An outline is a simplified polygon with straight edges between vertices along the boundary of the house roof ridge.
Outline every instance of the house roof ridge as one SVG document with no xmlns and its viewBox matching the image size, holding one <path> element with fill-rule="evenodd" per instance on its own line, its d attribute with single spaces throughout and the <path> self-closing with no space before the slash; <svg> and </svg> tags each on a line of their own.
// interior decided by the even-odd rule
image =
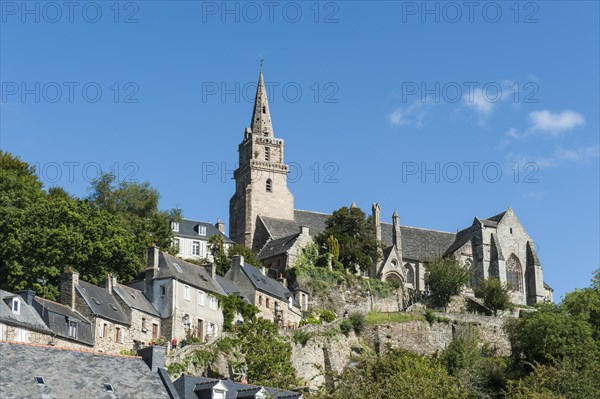
<svg viewBox="0 0 600 399">
<path fill-rule="evenodd" d="M 78 348 L 74 348 L 41 344 L 26 342 L 21 342 L 4 340 L 0 340 L 0 343 L 20 345 L 35 347 L 40 347 L 73 352 L 90 353 L 96 355 L 111 357 L 116 357 L 136 359 L 142 359 L 142 356 L 132 355 L 128 355 L 112 353 L 100 352 L 92 349 Z"/>
</svg>

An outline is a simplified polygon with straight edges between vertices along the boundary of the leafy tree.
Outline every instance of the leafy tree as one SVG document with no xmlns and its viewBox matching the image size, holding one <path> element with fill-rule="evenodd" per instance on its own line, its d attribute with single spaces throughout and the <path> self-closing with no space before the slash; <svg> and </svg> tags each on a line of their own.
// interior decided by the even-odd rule
<svg viewBox="0 0 600 399">
<path fill-rule="evenodd" d="M 499 310 L 504 310 L 510 308 L 511 304 L 508 286 L 496 278 L 488 278 L 490 279 L 480 280 L 474 291 L 476 297 L 483 299 L 484 305 L 488 308 L 493 311 L 495 316 Z"/>
<path fill-rule="evenodd" d="M 569 359 L 582 365 L 598 357 L 598 347 L 592 336 L 592 327 L 583 318 L 570 316 L 563 308 L 552 304 L 544 304 L 535 312 L 527 313 L 519 319 L 513 320 L 507 323 L 505 328 L 511 342 L 513 355 L 518 362 L 538 363 L 544 365 L 551 365 L 564 359 Z"/>
<path fill-rule="evenodd" d="M 287 389 L 294 387 L 297 383 L 295 370 L 291 362 L 291 343 L 285 338 L 279 334 L 278 326 L 271 321 L 260 318 L 256 318 L 239 326 L 236 334 L 231 339 L 233 350 L 238 356 L 236 360 L 231 360 L 230 364 L 234 370 L 247 370 L 247 377 L 249 382 L 256 385 L 271 386 Z"/>
<path fill-rule="evenodd" d="M 313 242 L 306 245 L 302 250 L 300 254 L 296 257 L 295 267 L 301 268 L 304 267 L 312 267 L 316 265 L 319 255 L 318 244 Z"/>
<path fill-rule="evenodd" d="M 384 399 L 411 399 L 415 398 L 424 399 L 456 399 L 467 398 L 467 392 L 454 377 L 450 376 L 439 359 L 414 354 L 395 349 L 391 349 L 379 357 L 363 357 L 355 367 L 347 368 L 337 377 L 335 389 L 321 391 L 316 397 L 322 399 L 373 398 Z"/>
<path fill-rule="evenodd" d="M 222 309 L 224 321 L 223 325 L 225 331 L 232 331 L 232 323 L 235 317 L 236 313 L 240 314 L 246 322 L 253 320 L 255 316 L 259 311 L 257 307 L 249 303 L 245 300 L 235 295 L 229 295 L 227 296 L 219 296 L 219 303 L 221 309 Z"/>
<path fill-rule="evenodd" d="M 146 249 L 150 243 L 154 243 L 162 249 L 167 250 L 172 246 L 173 234 L 170 225 L 171 218 L 181 217 L 181 211 L 177 208 L 170 212 L 158 210 L 158 203 L 160 195 L 157 190 L 151 187 L 149 183 L 121 182 L 117 184 L 115 174 L 105 173 L 91 183 L 92 192 L 89 197 L 90 201 L 101 209 L 106 211 L 123 219 L 126 227 L 132 235 L 136 244 L 136 254 L 140 260 L 140 264 L 145 264 Z"/>
<path fill-rule="evenodd" d="M 216 273 L 221 276 L 224 276 L 230 266 L 230 260 L 226 255 L 224 239 L 222 235 L 218 234 L 214 234 L 209 238 L 208 242 L 209 248 L 213 257 L 213 260 L 216 266 Z"/>
<path fill-rule="evenodd" d="M 429 287 L 432 303 L 436 306 L 447 306 L 452 296 L 460 294 L 465 286 L 471 278 L 471 271 L 462 267 L 457 260 L 446 257 L 439 257 L 434 259 L 426 265 L 425 283 Z"/>
<path fill-rule="evenodd" d="M 591 285 L 589 288 L 581 289 L 577 289 L 567 294 L 566 295 L 563 301 L 563 306 L 570 315 L 582 318 L 584 320 L 592 326 L 594 339 L 600 344 L 600 269 L 595 269 Z"/>
<path fill-rule="evenodd" d="M 378 253 L 377 248 L 381 244 L 377 242 L 373 225 L 366 217 L 365 213 L 359 207 L 343 207 L 334 212 L 325 222 L 325 230 L 314 238 L 320 246 L 327 246 L 329 236 L 333 236 L 338 240 L 339 246 L 339 259 L 347 269 L 357 265 L 364 269 L 370 266 L 378 260 Z"/>
<path fill-rule="evenodd" d="M 327 247 L 329 252 L 332 256 L 332 262 L 338 262 L 340 253 L 339 246 L 339 241 L 332 235 L 330 235 L 327 239 Z"/>
</svg>

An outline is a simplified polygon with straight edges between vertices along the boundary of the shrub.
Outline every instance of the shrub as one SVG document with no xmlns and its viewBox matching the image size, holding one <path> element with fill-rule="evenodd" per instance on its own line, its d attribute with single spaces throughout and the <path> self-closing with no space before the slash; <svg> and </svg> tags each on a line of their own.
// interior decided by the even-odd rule
<svg viewBox="0 0 600 399">
<path fill-rule="evenodd" d="M 432 309 L 427 309 L 425 313 L 425 318 L 426 320 L 430 325 L 437 321 L 437 317 Z"/>
<path fill-rule="evenodd" d="M 311 332 L 299 330 L 295 330 L 293 333 L 293 339 L 296 344 L 300 344 L 304 347 L 308 341 L 312 338 L 314 334 Z"/>
<path fill-rule="evenodd" d="M 506 284 L 495 278 L 490 278 L 479 282 L 474 292 L 476 297 L 483 299 L 484 305 L 488 308 L 493 311 L 495 316 L 499 310 L 504 310 L 510 307 L 511 303 L 510 302 L 509 290 Z"/>
<path fill-rule="evenodd" d="M 355 312 L 355 313 L 350 314 L 348 320 L 350 320 L 353 329 L 356 334 L 358 335 L 363 331 L 366 324 L 365 316 L 363 314 Z"/>
<path fill-rule="evenodd" d="M 315 316 L 311 315 L 310 317 L 305 318 L 300 321 L 299 326 L 310 325 L 317 325 L 321 324 L 321 321 L 317 318 Z"/>
<path fill-rule="evenodd" d="M 322 310 L 320 313 L 319 317 L 322 322 L 329 323 L 333 321 L 337 318 L 337 315 L 333 312 L 329 310 Z"/>
<path fill-rule="evenodd" d="M 429 288 L 431 292 L 431 300 L 434 305 L 446 307 L 452 296 L 460 294 L 463 288 L 469 281 L 472 275 L 472 271 L 463 267 L 455 259 L 438 257 L 427 264 L 426 269 L 425 283 Z"/>
<path fill-rule="evenodd" d="M 350 332 L 353 328 L 353 325 L 349 318 L 345 318 L 340 324 L 340 330 L 344 335 L 348 336 Z"/>
</svg>

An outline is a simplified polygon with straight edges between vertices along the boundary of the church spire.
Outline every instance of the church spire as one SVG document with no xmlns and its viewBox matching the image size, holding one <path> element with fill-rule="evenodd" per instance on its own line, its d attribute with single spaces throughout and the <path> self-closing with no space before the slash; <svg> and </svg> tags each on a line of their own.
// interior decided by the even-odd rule
<svg viewBox="0 0 600 399">
<path fill-rule="evenodd" d="M 266 137 L 273 137 L 274 135 L 269 110 L 268 100 L 264 83 L 264 79 L 262 71 L 262 61 L 261 63 L 261 69 L 258 82 L 252 119 L 250 126 L 253 134 L 260 135 Z"/>
</svg>

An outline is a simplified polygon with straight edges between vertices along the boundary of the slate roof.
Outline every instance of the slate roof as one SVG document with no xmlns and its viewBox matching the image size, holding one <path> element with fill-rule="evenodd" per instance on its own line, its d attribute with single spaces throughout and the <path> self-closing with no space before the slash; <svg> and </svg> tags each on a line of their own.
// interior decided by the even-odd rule
<svg viewBox="0 0 600 399">
<path fill-rule="evenodd" d="M 93 335 L 92 324 L 89 320 L 79 313 L 64 305 L 35 296 L 33 299 L 33 307 L 37 312 L 51 331 L 62 338 L 79 342 L 92 346 L 94 345 L 94 339 Z M 68 334 L 66 321 L 67 319 L 77 321 L 78 323 L 77 334 L 77 338 L 70 337 Z"/>
<path fill-rule="evenodd" d="M 27 329 L 34 330 L 46 333 L 51 335 L 51 330 L 46 325 L 40 316 L 33 307 L 27 304 L 21 296 L 0 289 L 0 321 L 7 324 L 13 325 Z M 20 313 L 18 314 L 13 313 L 11 306 L 12 306 L 12 298 L 17 297 L 20 301 Z"/>
<path fill-rule="evenodd" d="M 174 382 L 177 391 L 182 399 L 196 399 L 206 397 L 201 395 L 203 390 L 208 390 L 220 382 L 227 388 L 226 399 L 251 398 L 255 396 L 249 396 L 259 391 L 263 387 L 250 384 L 244 384 L 228 380 L 221 380 L 203 377 L 197 377 L 184 374 Z M 264 387 L 268 394 L 274 399 L 299 399 L 302 395 L 301 393 L 289 391 L 285 391 L 274 388 Z"/>
<path fill-rule="evenodd" d="M 90 309 L 94 315 L 122 324 L 129 325 L 130 323 L 128 313 L 121 307 L 116 299 L 105 288 L 96 286 L 92 284 L 80 280 L 78 285 L 76 287 L 78 291 L 82 296 Z"/>
<path fill-rule="evenodd" d="M 282 254 L 286 253 L 294 244 L 300 233 L 297 233 L 293 235 L 271 240 L 268 241 L 261 250 L 258 255 L 258 259 L 261 260 L 265 259 Z"/>
<path fill-rule="evenodd" d="M 233 281 L 217 275 L 216 279 L 218 283 L 226 295 L 234 295 L 243 298 L 248 301 L 248 299 L 237 284 Z"/>
<path fill-rule="evenodd" d="M 267 276 L 263 275 L 259 269 L 246 263 L 240 267 L 256 289 L 271 296 L 287 302 L 292 295 L 288 288 L 284 286 L 281 282 Z"/>
<path fill-rule="evenodd" d="M 447 232 L 404 226 L 400 226 L 402 245 L 402 256 L 409 259 L 423 261 L 428 261 L 437 256 L 442 256 L 455 240 L 456 234 Z M 391 246 L 393 241 L 392 238 L 393 224 L 381 223 L 382 239 L 384 246 Z"/>
<path fill-rule="evenodd" d="M 500 213 L 491 217 L 487 218 L 487 220 L 493 221 L 497 223 L 501 221 L 502 217 L 503 218 L 507 211 L 504 211 Z"/>
<path fill-rule="evenodd" d="M 173 278 L 177 280 L 191 285 L 200 289 L 222 295 L 225 294 L 219 284 L 211 277 L 206 268 L 191 263 L 172 256 L 166 253 L 161 251 L 159 255 L 159 271 L 156 278 Z M 179 269 L 174 265 L 178 265 Z"/>
<path fill-rule="evenodd" d="M 272 218 L 264 216 L 259 216 L 263 223 L 267 229 L 272 239 L 277 239 L 293 235 L 299 233 L 300 229 L 298 224 L 296 221 L 280 219 Z M 312 231 L 309 232 L 313 235 Z"/>
<path fill-rule="evenodd" d="M 444 255 L 448 255 L 453 253 L 476 236 L 479 229 L 476 225 L 473 224 L 467 228 L 460 231 L 456 234 L 456 238 L 454 242 L 450 247 L 446 250 Z"/>
<path fill-rule="evenodd" d="M 157 317 L 161 317 L 157 311 L 147 298 L 144 296 L 143 292 L 137 289 L 120 284 L 116 284 L 113 288 L 115 292 L 129 307 L 152 315 Z"/>
<path fill-rule="evenodd" d="M 179 224 L 179 232 L 173 232 L 175 236 L 179 236 L 188 238 L 203 239 L 208 240 L 211 236 L 215 235 L 219 235 L 223 237 L 225 243 L 232 244 L 235 243 L 231 239 L 221 232 L 211 223 L 207 222 L 195 221 L 186 219 L 182 219 Z M 198 234 L 198 226 L 202 226 L 206 227 L 206 235 L 202 235 L 202 236 Z"/>
<path fill-rule="evenodd" d="M 151 371 L 141 358 L 133 357 L 115 356 L 57 348 L 0 342 L 0 396 L 5 399 L 32 397 L 55 398 L 153 398 L 170 398 L 158 374 Z M 103 384 L 111 384 L 114 390 L 114 395 L 106 392 Z M 45 385 L 38 385 L 35 380 L 36 375 L 44 378 Z"/>
</svg>

